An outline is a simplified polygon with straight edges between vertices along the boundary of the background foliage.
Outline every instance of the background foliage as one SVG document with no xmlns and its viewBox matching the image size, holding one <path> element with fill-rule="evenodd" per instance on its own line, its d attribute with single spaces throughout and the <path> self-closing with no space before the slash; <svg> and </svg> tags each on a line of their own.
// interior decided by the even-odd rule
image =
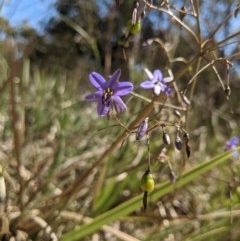
<svg viewBox="0 0 240 241">
<path fill-rule="evenodd" d="M 226 152 L 225 142 L 233 136 L 239 135 L 239 119 L 240 111 L 238 94 L 240 86 L 239 81 L 240 47 L 239 2 L 234 0 L 202 1 L 153 1 L 142 20 L 141 31 L 128 36 L 128 27 L 132 17 L 134 1 L 87 0 L 76 0 L 68 1 L 58 0 L 55 5 L 58 15 L 45 24 L 43 36 L 26 25 L 16 30 L 2 17 L 0 22 L 2 33 L 0 45 L 0 131 L 1 135 L 0 156 L 0 190 L 1 240 L 194 240 L 239 240 L 239 175 L 239 160 L 232 157 L 232 152 Z M 134 94 L 124 99 L 128 106 L 127 112 L 116 117 L 102 118 L 97 116 L 96 103 L 86 103 L 83 97 L 93 89 L 87 77 L 93 70 L 107 77 L 118 68 L 122 69 L 121 80 L 129 80 L 135 84 Z M 140 188 L 140 180 L 147 167 L 148 151 L 146 138 L 140 141 L 135 140 L 135 129 L 146 116 L 150 116 L 150 145 L 151 169 L 157 187 L 149 196 L 147 211 L 142 209 L 142 192 Z M 148 77 L 144 75 L 144 66 L 150 70 L 159 69 L 167 76 L 172 72 L 174 80 L 171 86 L 173 93 L 168 99 L 163 94 L 153 99 L 151 92 L 139 89 L 139 84 Z M 158 158 L 163 148 L 162 128 L 154 126 L 158 122 L 167 123 L 166 129 L 173 143 L 176 135 L 176 125 L 180 124 L 190 135 L 191 157 L 187 158 L 185 151 L 179 152 L 172 144 L 166 148 L 165 158 Z M 191 105 L 184 103 L 183 93 L 189 98 Z M 171 169 L 177 177 L 176 183 L 172 182 Z M 180 119 L 174 115 L 174 109 L 182 113 Z M 229 85 L 231 89 L 230 97 L 225 90 Z"/>
</svg>

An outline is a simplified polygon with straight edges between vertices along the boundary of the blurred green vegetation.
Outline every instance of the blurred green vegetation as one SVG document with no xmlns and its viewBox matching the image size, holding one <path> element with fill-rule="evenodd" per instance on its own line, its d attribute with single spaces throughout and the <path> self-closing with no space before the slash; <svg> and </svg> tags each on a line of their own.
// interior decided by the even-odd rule
<svg viewBox="0 0 240 241">
<path fill-rule="evenodd" d="M 148 240 L 210 240 L 239 240 L 240 192 L 240 168 L 239 159 L 234 159 L 231 152 L 226 152 L 225 142 L 233 136 L 239 135 L 240 108 L 239 103 L 240 49 L 239 3 L 235 1 L 155 1 L 146 8 L 146 14 L 142 20 L 142 31 L 128 36 L 127 27 L 132 15 L 134 1 L 100 1 L 58 0 L 55 5 L 58 15 L 50 20 L 43 35 L 26 25 L 16 30 L 2 17 L 0 23 L 3 36 L 0 43 L 0 130 L 1 135 L 0 150 L 0 240 Z M 107 78 L 117 67 L 122 69 L 121 80 L 129 80 L 134 83 L 134 94 L 124 98 L 129 110 L 117 116 L 113 115 L 103 118 L 97 116 L 96 103 L 85 102 L 84 97 L 93 90 L 87 75 L 94 70 Z M 148 158 L 147 138 L 135 141 L 135 132 L 140 123 L 146 116 L 150 116 L 149 127 L 151 169 L 156 185 L 155 190 L 148 195 L 148 205 L 145 211 L 142 207 L 143 194 L 140 188 L 141 177 L 147 168 Z M 172 73 L 175 79 L 170 85 L 174 93 L 168 99 L 163 95 L 153 98 L 151 92 L 139 88 L 139 84 L 147 78 L 142 69 L 146 67 L 151 71 L 158 68 L 167 76 Z M 184 150 L 178 151 L 173 145 L 178 125 L 190 135 L 190 159 Z M 162 122 L 167 126 L 163 129 L 170 135 L 171 144 L 165 147 L 162 138 Z M 183 99 L 183 94 L 187 96 L 191 104 L 187 106 Z M 173 114 L 175 109 L 182 113 L 180 118 Z M 226 86 L 231 88 L 230 96 L 226 95 Z"/>
</svg>

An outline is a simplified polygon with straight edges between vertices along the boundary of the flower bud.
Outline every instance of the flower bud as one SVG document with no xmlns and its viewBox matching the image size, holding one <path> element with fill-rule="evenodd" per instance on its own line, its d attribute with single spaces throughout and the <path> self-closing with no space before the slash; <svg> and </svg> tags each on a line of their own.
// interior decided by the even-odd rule
<svg viewBox="0 0 240 241">
<path fill-rule="evenodd" d="M 186 15 L 187 11 L 185 6 L 183 5 L 181 9 L 180 15 L 180 19 L 183 20 Z"/>
<path fill-rule="evenodd" d="M 174 114 L 177 118 L 181 118 L 182 115 L 181 114 L 178 110 L 174 110 Z"/>
<path fill-rule="evenodd" d="M 177 135 L 175 141 L 175 147 L 180 151 L 182 148 L 182 141 L 179 135 Z"/>
<path fill-rule="evenodd" d="M 182 95 L 184 103 L 189 106 L 190 104 L 191 106 L 191 103 L 187 96 L 186 95 Z"/>
<path fill-rule="evenodd" d="M 186 131 L 186 133 L 184 133 L 183 137 L 183 141 L 186 143 L 188 143 L 189 139 L 189 135 Z"/>
<path fill-rule="evenodd" d="M 167 133 L 164 132 L 163 135 L 163 141 L 165 145 L 170 145 L 171 142 L 170 137 Z"/>
<path fill-rule="evenodd" d="M 186 152 L 188 159 L 190 157 L 191 151 L 189 144 L 186 143 Z"/>
<path fill-rule="evenodd" d="M 148 128 L 148 119 L 150 118 L 146 117 L 145 120 L 142 121 L 138 128 L 138 129 L 136 133 L 136 140 L 140 140 L 146 133 Z"/>
<path fill-rule="evenodd" d="M 229 85 L 226 85 L 224 90 L 226 97 L 229 97 L 231 94 L 231 89 Z"/>
</svg>

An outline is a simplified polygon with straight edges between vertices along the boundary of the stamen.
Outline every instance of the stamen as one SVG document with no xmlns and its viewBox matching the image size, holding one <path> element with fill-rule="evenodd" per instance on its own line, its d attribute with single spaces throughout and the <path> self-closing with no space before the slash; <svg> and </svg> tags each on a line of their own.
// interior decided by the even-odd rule
<svg viewBox="0 0 240 241">
<path fill-rule="evenodd" d="M 109 106 L 110 105 L 110 101 L 113 94 L 113 91 L 109 88 L 107 88 L 104 92 L 102 96 L 102 101 L 103 105 L 105 105 Z"/>
</svg>

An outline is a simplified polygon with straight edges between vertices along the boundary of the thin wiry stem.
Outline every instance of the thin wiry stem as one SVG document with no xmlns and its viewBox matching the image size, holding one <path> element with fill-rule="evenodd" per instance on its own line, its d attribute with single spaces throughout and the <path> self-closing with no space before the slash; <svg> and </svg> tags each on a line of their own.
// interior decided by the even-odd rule
<svg viewBox="0 0 240 241">
<path fill-rule="evenodd" d="M 216 28 L 212 33 L 209 38 L 212 39 L 214 36 L 223 25 L 232 17 L 233 17 L 236 10 L 239 10 L 240 9 L 240 5 L 236 7 L 235 11 L 234 11 L 229 13 L 225 18 Z"/>
<path fill-rule="evenodd" d="M 161 7 L 158 7 L 151 4 L 145 0 L 143 0 L 147 6 L 151 8 L 152 9 L 158 10 L 158 11 L 166 13 L 173 18 L 173 20 L 177 22 L 192 35 L 194 39 L 198 46 L 199 44 L 200 46 L 200 41 L 196 34 L 179 18 L 170 11 L 170 9 L 167 10 Z"/>
<path fill-rule="evenodd" d="M 180 107 L 175 105 L 168 104 L 163 102 L 155 101 L 154 103 L 155 105 L 159 105 L 162 106 L 162 109 L 167 108 L 174 109 L 178 110 L 185 111 L 185 108 L 184 107 Z M 153 102 L 152 101 L 152 100 L 148 98 L 134 92 L 131 93 L 131 94 L 136 97 L 141 99 L 149 103 Z"/>
<path fill-rule="evenodd" d="M 185 95 L 186 93 L 188 88 L 196 79 L 198 75 L 209 67 L 212 67 L 214 70 L 217 76 L 220 81 L 220 82 L 224 89 L 224 86 L 221 78 L 214 64 L 218 61 L 226 60 L 222 58 L 217 58 L 219 59 L 213 60 L 200 69 L 194 74 L 190 80 L 189 79 L 188 85 L 184 93 Z M 189 95 L 192 96 L 192 95 L 193 94 Z M 190 99 L 192 98 L 191 96 Z"/>
<path fill-rule="evenodd" d="M 202 36 L 201 29 L 200 19 L 200 15 L 199 11 L 200 13 L 199 6 L 199 0 L 197 0 L 196 2 L 195 0 L 196 6 L 195 10 L 196 8 L 196 14 L 197 26 L 199 39 L 200 45 L 201 46 L 202 39 L 201 36 Z"/>
<path fill-rule="evenodd" d="M 150 161 L 151 156 L 150 153 L 150 139 L 148 135 L 147 134 L 147 139 L 148 153 L 148 169 L 150 173 L 151 162 L 150 164 Z"/>
<path fill-rule="evenodd" d="M 205 52 L 209 52 L 214 50 L 218 48 L 220 47 L 218 46 L 220 46 L 229 40 L 236 37 L 240 35 L 240 32 L 237 32 L 233 34 L 220 41 L 215 44 L 214 44 L 208 48 L 204 49 L 204 48 L 210 40 L 211 39 L 208 39 L 203 43 L 202 48 L 202 50 L 203 48 Z"/>
<path fill-rule="evenodd" d="M 126 139 L 129 134 L 129 133 L 126 129 L 116 140 L 116 141 L 112 143 L 110 147 L 103 153 L 99 159 L 94 162 L 94 164 L 79 177 L 75 180 L 73 184 L 62 193 L 59 197 L 60 198 L 64 198 L 64 201 L 62 201 L 63 206 L 64 205 L 68 202 L 70 201 L 70 197 L 75 193 L 82 188 L 84 184 L 84 180 L 86 180 L 89 175 L 96 167 L 110 156 L 121 144 L 124 139 Z M 132 122 L 128 127 L 129 131 L 133 129 L 140 124 L 143 119 L 144 119 L 150 114 L 154 107 L 155 101 L 159 101 L 159 96 L 154 98 L 152 102 L 148 104 Z M 54 197 L 52 198 L 56 198 L 58 197 Z"/>
</svg>

